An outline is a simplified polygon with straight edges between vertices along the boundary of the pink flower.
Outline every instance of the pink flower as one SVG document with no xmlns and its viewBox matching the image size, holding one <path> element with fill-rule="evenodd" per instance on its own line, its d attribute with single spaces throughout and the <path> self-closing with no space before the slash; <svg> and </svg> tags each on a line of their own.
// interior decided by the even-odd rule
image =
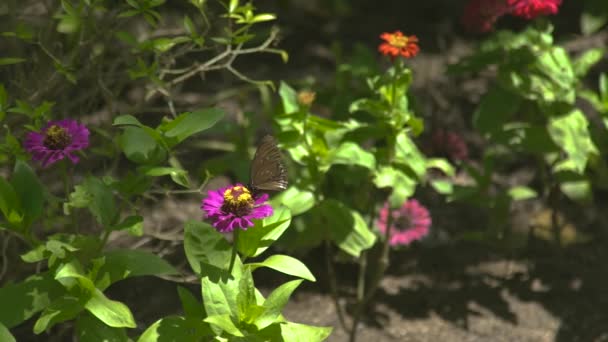
<svg viewBox="0 0 608 342">
<path fill-rule="evenodd" d="M 29 132 L 26 137 L 24 144 L 25 149 L 32 154 L 34 160 L 41 162 L 43 167 L 47 167 L 58 161 L 67 157 L 75 164 L 80 160 L 73 152 L 87 148 L 89 144 L 89 130 L 83 125 L 74 120 L 68 119 L 57 121 L 50 121 L 40 132 Z"/>
<path fill-rule="evenodd" d="M 432 221 L 428 210 L 415 199 L 410 199 L 403 204 L 400 208 L 392 211 L 392 222 L 390 232 L 390 238 L 389 242 L 391 246 L 405 245 L 409 245 L 412 241 L 419 240 L 428 235 Z M 377 224 L 381 233 L 386 234 L 389 206 L 387 202 L 381 210 Z"/>
<path fill-rule="evenodd" d="M 220 232 L 232 232 L 236 227 L 244 230 L 254 225 L 252 219 L 261 219 L 273 215 L 273 208 L 269 205 L 265 203 L 268 199 L 268 194 L 263 194 L 254 199 L 248 188 L 240 184 L 216 190 L 208 191 L 208 195 L 202 202 L 201 208 L 205 213 L 207 219 L 211 220 L 212 225 Z"/>
</svg>

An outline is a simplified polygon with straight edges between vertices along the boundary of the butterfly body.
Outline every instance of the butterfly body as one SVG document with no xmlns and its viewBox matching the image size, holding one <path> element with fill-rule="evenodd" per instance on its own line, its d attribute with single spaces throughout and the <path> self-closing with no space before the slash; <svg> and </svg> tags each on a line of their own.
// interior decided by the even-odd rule
<svg viewBox="0 0 608 342">
<path fill-rule="evenodd" d="M 250 176 L 250 182 L 248 187 L 254 195 L 264 192 L 271 191 L 281 191 L 286 189 L 288 184 L 287 175 L 287 171 L 283 163 L 282 157 L 276 141 L 272 136 L 266 135 L 261 141 L 256 151 L 253 159 L 251 163 Z"/>
</svg>

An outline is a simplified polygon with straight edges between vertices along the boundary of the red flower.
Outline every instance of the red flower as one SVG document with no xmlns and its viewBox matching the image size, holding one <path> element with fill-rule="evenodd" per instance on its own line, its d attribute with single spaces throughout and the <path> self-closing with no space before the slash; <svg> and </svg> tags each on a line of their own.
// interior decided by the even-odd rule
<svg viewBox="0 0 608 342">
<path fill-rule="evenodd" d="M 561 4 L 561 0 L 507 0 L 508 4 L 511 9 L 511 14 L 517 16 L 522 17 L 529 20 L 537 17 L 543 15 L 553 15 L 558 12 L 558 8 Z"/>
<path fill-rule="evenodd" d="M 436 154 L 449 159 L 453 162 L 458 161 L 463 161 L 468 159 L 469 154 L 467 145 L 463 138 L 458 134 L 454 132 L 443 130 L 445 129 L 437 129 L 432 136 L 432 140 L 433 152 Z"/>
<path fill-rule="evenodd" d="M 506 0 L 472 0 L 466 5 L 462 19 L 463 24 L 467 30 L 475 32 L 487 32 L 492 30 L 494 24 L 498 18 L 509 12 L 509 7 Z"/>
<path fill-rule="evenodd" d="M 406 58 L 411 58 L 418 54 L 419 50 L 418 42 L 418 38 L 414 35 L 410 36 L 404 36 L 401 31 L 396 31 L 393 33 L 384 33 L 380 35 L 381 40 L 382 39 L 386 41 L 384 43 L 380 44 L 378 48 L 379 52 L 386 56 L 389 56 L 394 59 L 396 57 L 400 55 Z"/>
<path fill-rule="evenodd" d="M 551 15 L 557 13 L 562 0 L 470 0 L 466 5 L 462 19 L 462 23 L 469 31 L 480 32 L 486 32 L 492 30 L 495 22 L 504 15 L 509 14 L 529 20 L 541 15 Z"/>
</svg>

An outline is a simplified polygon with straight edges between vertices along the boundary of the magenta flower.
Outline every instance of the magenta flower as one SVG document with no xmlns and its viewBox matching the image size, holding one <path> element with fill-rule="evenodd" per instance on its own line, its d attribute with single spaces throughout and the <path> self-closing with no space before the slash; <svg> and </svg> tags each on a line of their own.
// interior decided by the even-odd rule
<svg viewBox="0 0 608 342">
<path fill-rule="evenodd" d="M 561 4 L 562 0 L 507 0 L 508 4 L 511 8 L 511 14 L 529 20 L 539 16 L 546 15 L 553 15 L 557 13 Z"/>
<path fill-rule="evenodd" d="M 73 152 L 86 148 L 89 144 L 89 130 L 83 125 L 74 120 L 68 119 L 57 121 L 52 121 L 48 122 L 45 128 L 38 132 L 29 132 L 26 137 L 24 146 L 27 151 L 32 154 L 33 159 L 42 163 L 42 166 L 46 168 L 54 163 L 67 157 L 75 164 L 80 160 Z"/>
<path fill-rule="evenodd" d="M 412 241 L 419 240 L 426 236 L 429 232 L 432 221 L 428 210 L 415 199 L 410 199 L 403 204 L 400 208 L 392 211 L 392 220 L 389 244 L 393 246 L 404 245 L 409 245 Z M 379 218 L 377 222 L 379 229 L 382 234 L 386 234 L 389 207 L 387 202 L 380 212 Z"/>
<path fill-rule="evenodd" d="M 268 199 L 268 194 L 263 194 L 254 199 L 248 188 L 238 183 L 237 185 L 231 186 L 217 190 L 208 191 L 208 196 L 202 202 L 201 208 L 205 213 L 207 219 L 211 220 L 213 226 L 220 232 L 231 232 L 236 228 L 240 228 L 244 230 L 254 225 L 252 219 L 261 219 L 273 215 L 273 208 L 269 205 L 265 203 Z"/>
<path fill-rule="evenodd" d="M 529 20 L 545 15 L 553 15 L 558 13 L 562 0 L 470 0 L 465 7 L 463 15 L 461 19 L 463 24 L 469 31 L 480 32 L 487 32 L 493 30 L 495 22 L 501 17 L 505 15 L 511 15 Z"/>
</svg>

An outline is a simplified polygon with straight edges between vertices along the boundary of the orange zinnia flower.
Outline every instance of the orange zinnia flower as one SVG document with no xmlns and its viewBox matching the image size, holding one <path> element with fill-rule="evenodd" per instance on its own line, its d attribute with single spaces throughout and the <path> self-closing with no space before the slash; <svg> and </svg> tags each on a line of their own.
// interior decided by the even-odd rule
<svg viewBox="0 0 608 342">
<path fill-rule="evenodd" d="M 386 41 L 384 43 L 380 44 L 378 48 L 379 52 L 386 56 L 389 56 L 394 59 L 396 57 L 400 55 L 406 58 L 410 58 L 415 56 L 419 52 L 418 39 L 415 35 L 405 37 L 401 31 L 396 31 L 393 33 L 388 33 L 386 32 L 380 35 L 381 40 L 382 39 Z"/>
</svg>

